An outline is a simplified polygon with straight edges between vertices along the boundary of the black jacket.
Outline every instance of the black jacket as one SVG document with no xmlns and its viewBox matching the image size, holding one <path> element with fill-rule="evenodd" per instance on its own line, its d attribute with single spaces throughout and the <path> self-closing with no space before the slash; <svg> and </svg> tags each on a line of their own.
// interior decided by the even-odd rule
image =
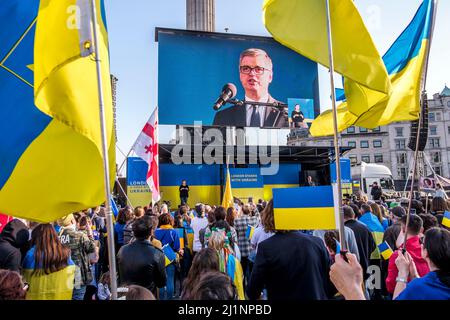
<svg viewBox="0 0 450 320">
<path fill-rule="evenodd" d="M 382 195 L 382 190 L 378 185 L 375 189 L 375 187 L 371 189 L 371 194 L 374 200 L 380 200 Z"/>
<path fill-rule="evenodd" d="M 161 288 L 166 285 L 165 256 L 161 250 L 155 247 L 148 240 L 137 240 L 129 244 L 122 246 L 117 255 L 120 280 L 121 285 L 128 285 L 132 284 L 139 285 L 148 289 L 153 292 L 155 292 L 155 287 Z"/>
<path fill-rule="evenodd" d="M 353 220 L 347 220 L 344 225 L 348 227 L 353 230 L 357 244 L 358 249 L 360 258 L 360 263 L 363 270 L 364 279 L 367 279 L 368 275 L 366 271 L 370 263 L 370 259 L 371 253 L 375 250 L 376 244 L 373 238 L 372 234 L 366 226 L 360 222 Z"/>
<path fill-rule="evenodd" d="M 221 110 L 216 113 L 214 118 L 213 125 L 222 126 L 227 126 L 246 127 L 246 106 L 233 106 L 228 108 Z M 288 122 L 287 118 L 279 109 L 272 107 L 268 107 L 266 110 L 266 115 L 264 123 L 264 127 L 283 128 L 288 128 Z M 269 99 L 269 103 L 279 102 L 271 97 Z"/>
<path fill-rule="evenodd" d="M 322 240 L 319 238 L 296 231 L 286 233 L 277 233 L 270 238 L 265 240 L 259 244 L 255 262 L 247 289 L 247 294 L 250 299 L 254 300 L 259 298 L 263 289 L 266 288 L 269 300 L 322 300 L 330 298 L 337 292 L 329 279 L 330 258 Z"/>
<path fill-rule="evenodd" d="M 0 235 L 0 269 L 6 269 L 19 272 L 21 267 L 22 256 L 21 249 L 28 245 L 29 238 L 30 234 L 26 225 L 22 221 L 15 219 L 6 224 Z"/>
</svg>

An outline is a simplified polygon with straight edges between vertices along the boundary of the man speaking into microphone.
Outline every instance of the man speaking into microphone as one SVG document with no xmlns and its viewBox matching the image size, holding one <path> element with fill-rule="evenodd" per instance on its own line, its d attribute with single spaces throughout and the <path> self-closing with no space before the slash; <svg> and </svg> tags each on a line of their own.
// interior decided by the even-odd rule
<svg viewBox="0 0 450 320">
<path fill-rule="evenodd" d="M 244 51 L 240 54 L 239 65 L 240 80 L 245 92 L 245 102 L 280 103 L 271 96 L 269 92 L 269 86 L 273 78 L 273 66 L 272 61 L 268 54 L 262 49 L 251 48 Z M 213 125 L 224 126 L 251 127 L 261 127 L 284 128 L 288 127 L 287 117 L 278 108 L 269 106 L 247 104 L 239 107 L 239 105 L 227 108 L 217 112 L 214 118 Z"/>
</svg>

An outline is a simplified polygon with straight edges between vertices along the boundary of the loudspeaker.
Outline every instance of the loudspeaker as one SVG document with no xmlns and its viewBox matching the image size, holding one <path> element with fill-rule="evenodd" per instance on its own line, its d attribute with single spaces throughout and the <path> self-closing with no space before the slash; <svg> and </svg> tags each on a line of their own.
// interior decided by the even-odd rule
<svg viewBox="0 0 450 320">
<path fill-rule="evenodd" d="M 428 135 L 428 102 L 426 94 L 422 96 L 422 108 L 421 112 L 422 112 L 420 129 L 419 136 L 419 145 L 418 150 L 423 152 L 427 143 Z M 409 138 L 408 148 L 415 151 L 416 147 L 416 141 L 418 132 L 419 120 L 411 121 L 410 140 Z"/>
</svg>

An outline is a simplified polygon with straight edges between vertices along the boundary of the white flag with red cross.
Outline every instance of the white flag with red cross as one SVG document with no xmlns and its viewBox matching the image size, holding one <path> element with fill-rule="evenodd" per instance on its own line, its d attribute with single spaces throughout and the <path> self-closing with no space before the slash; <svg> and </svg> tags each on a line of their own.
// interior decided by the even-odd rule
<svg viewBox="0 0 450 320">
<path fill-rule="evenodd" d="M 159 173 L 158 150 L 158 137 L 157 133 L 158 123 L 158 108 L 155 109 L 137 139 L 133 147 L 133 149 L 138 156 L 148 163 L 148 170 L 146 178 L 147 183 L 149 186 L 152 193 L 152 202 L 154 203 L 160 200 L 159 183 Z"/>
</svg>

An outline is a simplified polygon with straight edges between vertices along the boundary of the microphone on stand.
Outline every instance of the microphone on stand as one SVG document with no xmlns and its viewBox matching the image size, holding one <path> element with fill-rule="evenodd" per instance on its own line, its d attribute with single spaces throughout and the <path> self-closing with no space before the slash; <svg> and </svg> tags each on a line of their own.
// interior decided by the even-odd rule
<svg viewBox="0 0 450 320">
<path fill-rule="evenodd" d="M 231 83 L 227 83 L 222 89 L 221 95 L 219 97 L 213 106 L 213 110 L 218 111 L 225 104 L 226 104 L 229 99 L 233 99 L 236 96 L 237 90 L 235 85 Z"/>
</svg>

